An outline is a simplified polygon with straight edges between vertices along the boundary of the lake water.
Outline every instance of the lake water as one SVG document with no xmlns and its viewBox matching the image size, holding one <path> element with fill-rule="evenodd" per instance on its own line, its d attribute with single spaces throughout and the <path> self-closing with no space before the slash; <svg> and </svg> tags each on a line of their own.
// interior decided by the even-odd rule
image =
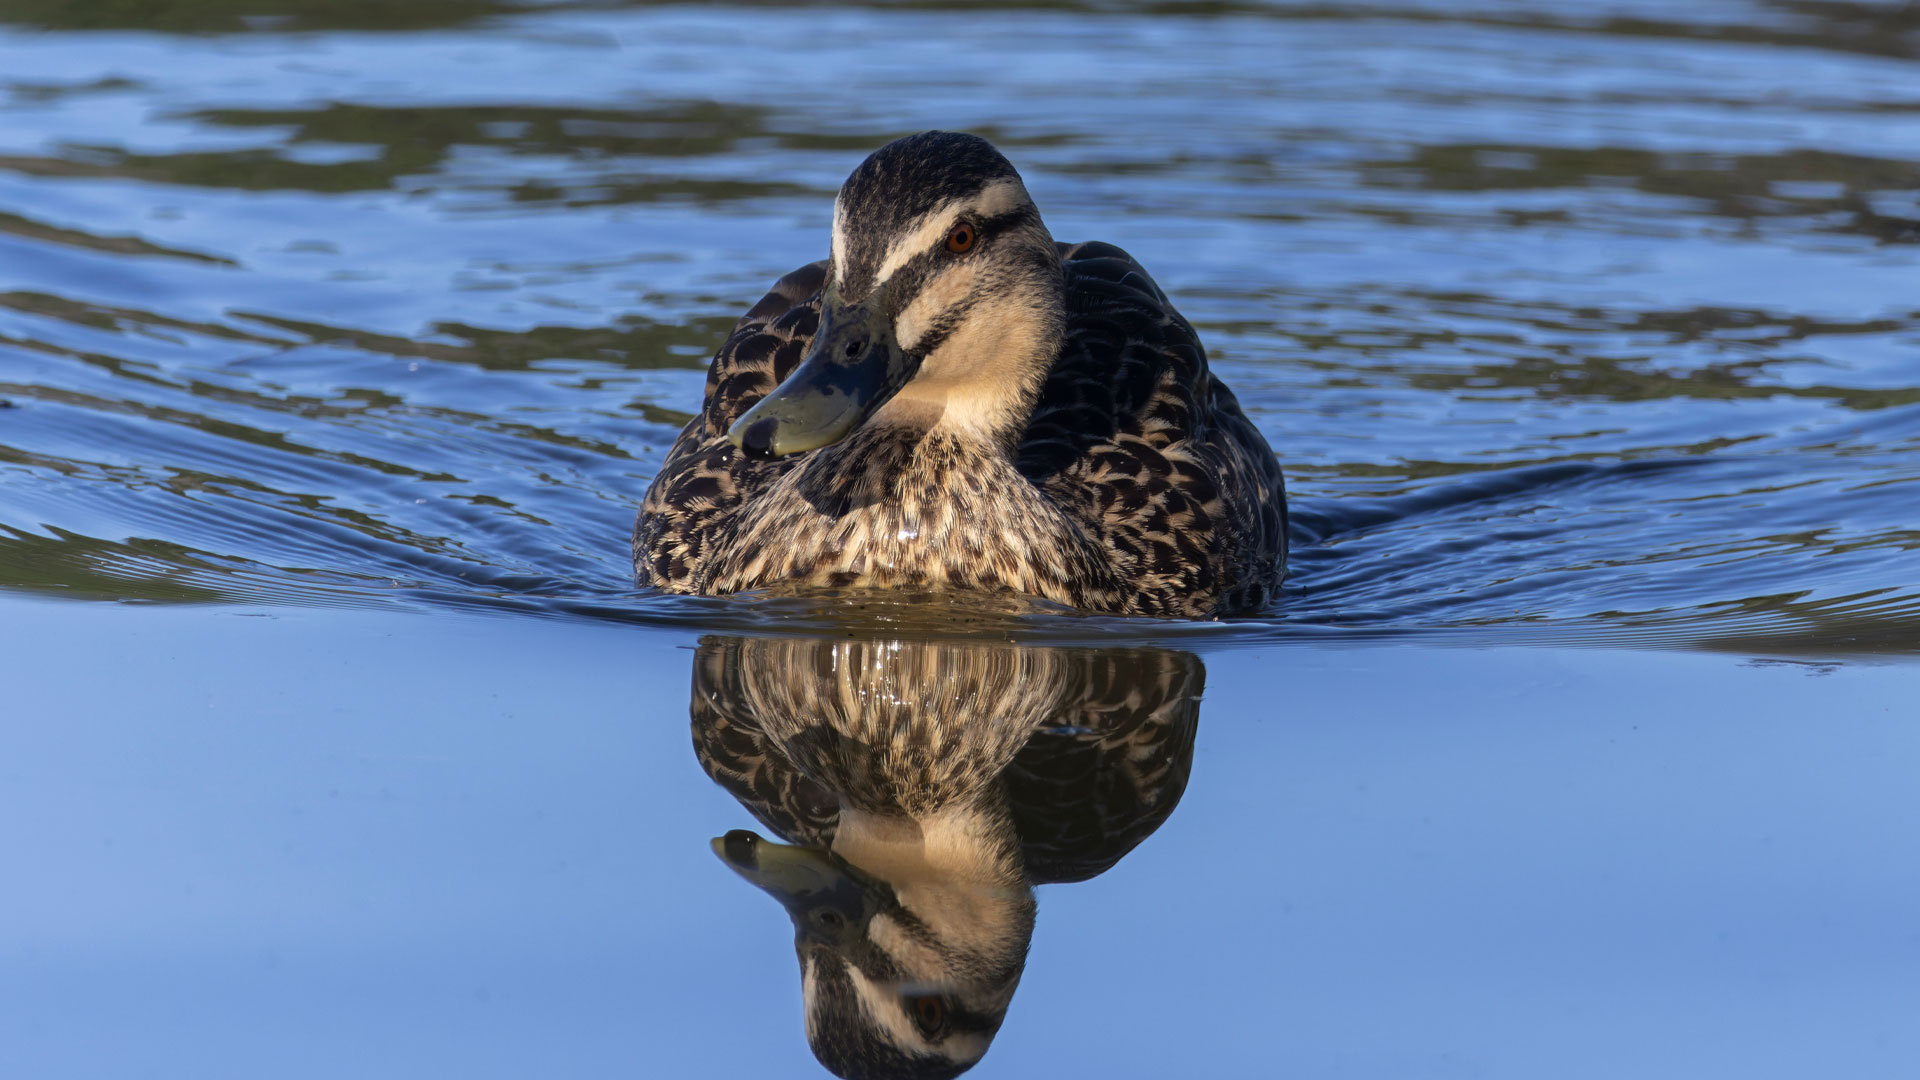
<svg viewBox="0 0 1920 1080">
<path fill-rule="evenodd" d="M 134 18 L 128 5 L 31 3 L 0 8 L 0 858 L 0 1052 L 11 1075 L 60 1077 L 811 1076 L 791 924 L 709 850 L 709 839 L 780 816 L 709 779 L 712 723 L 755 724 L 857 659 L 925 724 L 979 732 L 1053 789 L 1005 780 L 1039 900 L 1031 954 L 981 1076 L 1905 1076 L 1920 1040 L 1920 180 L 1920 9 L 1891 2 L 1087 3 L 724 8 L 451 0 L 400 7 L 211 0 Z M 1196 624 L 856 602 L 661 597 L 632 586 L 631 516 L 728 326 L 778 275 L 824 254 L 833 191 L 867 151 L 930 126 L 987 134 L 1020 167 L 1056 238 L 1118 242 L 1140 258 L 1193 323 L 1288 473 L 1297 536 L 1286 596 L 1260 617 Z M 1165 775 L 1066 765 L 1045 750 L 1126 729 Z M 1061 809 L 1122 801 L 1147 791 L 1117 855 Z M 1046 701 L 987 710 L 974 670 L 1019 670 Z"/>
</svg>

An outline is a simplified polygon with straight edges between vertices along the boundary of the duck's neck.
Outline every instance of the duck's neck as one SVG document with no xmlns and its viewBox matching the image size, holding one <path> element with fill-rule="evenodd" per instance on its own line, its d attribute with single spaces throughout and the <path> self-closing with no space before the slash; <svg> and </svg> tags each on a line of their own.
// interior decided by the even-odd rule
<svg viewBox="0 0 1920 1080">
<path fill-rule="evenodd" d="M 952 807 L 930 815 L 910 817 L 859 810 L 843 805 L 832 845 L 833 852 L 860 870 L 889 883 L 900 902 L 953 940 L 993 939 L 992 929 L 1032 923 L 1033 899 L 1011 818 L 1004 805 Z"/>
<path fill-rule="evenodd" d="M 952 805 L 934 813 L 912 816 L 859 809 L 842 804 L 832 846 L 834 853 L 866 871 L 891 881 L 907 878 L 937 877 L 979 884 L 1024 886 L 1024 873 L 1011 818 L 1002 806 Z"/>
<path fill-rule="evenodd" d="M 872 919 L 866 930 L 876 943 L 895 957 L 921 956 L 922 967 L 945 968 L 970 983 L 974 1006 L 1003 1011 L 1017 986 L 1034 927 L 1036 905 L 1033 891 L 1026 877 L 1010 815 L 1002 804 L 981 811 L 953 808 L 935 815 L 909 818 L 843 808 L 833 843 L 833 853 L 870 875 L 886 882 L 902 912 L 909 913 L 922 929 L 912 934 L 897 920 Z"/>
</svg>

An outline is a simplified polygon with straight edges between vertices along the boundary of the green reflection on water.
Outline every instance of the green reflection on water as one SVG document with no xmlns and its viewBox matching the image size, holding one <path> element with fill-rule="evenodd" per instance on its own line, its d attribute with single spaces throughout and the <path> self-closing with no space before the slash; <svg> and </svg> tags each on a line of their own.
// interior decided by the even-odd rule
<svg viewBox="0 0 1920 1080">
<path fill-rule="evenodd" d="M 0 587 L 85 599 L 185 603 L 214 603 L 229 599 L 221 590 L 190 580 L 189 576 L 216 566 L 225 572 L 231 560 L 164 541 L 138 538 L 115 542 L 54 529 L 44 536 L 0 526 Z"/>
<path fill-rule="evenodd" d="M 460 340 L 460 345 L 426 341 L 256 312 L 236 312 L 234 316 L 296 334 L 308 341 L 348 347 L 388 356 L 421 358 L 500 371 L 525 370 L 546 359 L 586 359 L 632 369 L 706 369 L 708 349 L 727 332 L 735 320 L 726 316 L 707 316 L 682 324 L 656 322 L 640 316 L 627 316 L 611 327 L 536 326 L 516 331 L 486 329 L 453 322 L 435 323 L 431 333 Z"/>
<path fill-rule="evenodd" d="M 1698 153 L 1667 153 L 1620 147 L 1549 147 L 1502 144 L 1451 144 L 1419 146 L 1407 160 L 1379 163 L 1369 173 L 1373 184 L 1402 187 L 1410 177 L 1417 186 L 1448 192 L 1592 187 L 1598 183 L 1623 182 L 1642 192 L 1704 200 L 1719 214 L 1739 218 L 1841 211 L 1853 212 L 1859 220 L 1837 229 L 1881 235 L 1888 220 L 1860 203 L 1861 194 L 1881 190 L 1910 191 L 1920 187 L 1920 163 L 1812 150 L 1792 150 L 1774 154 L 1726 155 Z M 1835 192 L 1826 196 L 1795 193 L 1794 185 L 1832 186 Z"/>
<path fill-rule="evenodd" d="M 109 146 L 67 145 L 56 155 L 0 155 L 0 167 L 30 176 L 121 179 L 215 189 L 304 191 L 331 194 L 393 189 L 403 178 L 441 173 L 458 147 L 487 147 L 515 156 L 561 156 L 593 165 L 593 175 L 564 177 L 461 179 L 460 186 L 507 191 L 514 202 L 583 205 L 632 203 L 674 199 L 714 202 L 823 192 L 787 180 L 627 173 L 608 169 L 608 159 L 673 159 L 711 156 L 731 151 L 744 141 L 769 136 L 769 108 L 689 100 L 622 109 L 512 105 L 386 107 L 335 103 L 312 109 L 268 110 L 218 109 L 187 113 L 177 119 L 217 127 L 261 130 L 275 146 L 175 153 L 136 153 Z M 281 148 L 304 145 L 366 148 L 367 155 L 331 161 L 304 161 Z"/>
<path fill-rule="evenodd" d="M 1246 0 L 866 0 L 841 6 L 900 11 L 1038 11 L 1113 17 L 1246 18 L 1449 23 L 1529 30 L 1568 31 L 1612 36 L 1805 47 L 1892 57 L 1920 57 L 1920 9 L 1911 4 L 1860 3 L 1847 0 L 1763 0 L 1776 19 L 1688 23 L 1677 5 L 1669 18 L 1599 15 L 1579 9 L 1556 11 L 1542 7 L 1448 11 L 1386 4 L 1278 3 Z M 136 29 L 180 33 L 268 33 L 329 30 L 404 31 L 458 27 L 546 8 L 622 9 L 679 6 L 670 0 L 580 0 L 574 3 L 517 3 L 498 0 L 417 0 L 404 4 L 363 0 L 17 0 L 0 9 L 0 21 L 45 29 L 82 30 Z M 804 0 L 739 0 L 738 7 L 808 10 L 819 6 Z"/>
<path fill-rule="evenodd" d="M 414 30 L 454 26 L 488 17 L 524 12 L 527 5 L 487 0 L 410 0 L 401 4 L 382 0 L 12 0 L 0 9 L 0 21 L 47 29 L 74 30 L 136 29 L 178 33 L 220 33 L 253 31 L 366 30 Z"/>
<path fill-rule="evenodd" d="M 64 244 L 72 247 L 114 255 L 155 256 L 168 257 L 225 266 L 238 265 L 235 261 L 221 256 L 165 247 L 135 236 L 117 235 L 102 235 L 41 222 L 21 215 L 0 211 L 0 232 L 36 241 Z"/>
<path fill-rule="evenodd" d="M 427 359 L 499 371 L 525 370 L 542 361 L 558 359 L 588 360 L 634 370 L 665 369 L 704 370 L 712 343 L 722 339 L 735 320 L 722 314 L 699 317 L 684 323 L 659 322 L 640 316 L 626 316 L 612 326 L 586 327 L 539 325 L 516 331 L 488 329 L 455 322 L 435 323 L 430 333 L 459 343 L 427 341 L 256 312 L 234 311 L 233 318 L 286 332 L 293 336 L 272 336 L 222 323 L 186 320 L 130 308 L 77 301 L 46 293 L 19 291 L 0 293 L 0 308 L 110 333 L 162 333 L 188 334 L 279 349 L 317 342 L 389 356 Z M 129 370 L 116 358 L 75 351 L 41 342 L 0 337 L 7 344 L 99 362 L 120 374 L 138 378 L 152 378 Z"/>
</svg>

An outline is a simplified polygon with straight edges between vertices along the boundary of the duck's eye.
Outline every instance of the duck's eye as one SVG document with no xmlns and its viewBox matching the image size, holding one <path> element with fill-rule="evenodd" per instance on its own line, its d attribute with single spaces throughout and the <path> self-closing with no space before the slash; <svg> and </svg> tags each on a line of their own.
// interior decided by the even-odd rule
<svg viewBox="0 0 1920 1080">
<path fill-rule="evenodd" d="M 942 997 L 934 995 L 924 995 L 908 999 L 909 1010 L 920 1033 L 930 1039 L 942 1030 L 946 1017 L 946 1006 Z"/>
<path fill-rule="evenodd" d="M 977 235 L 973 227 L 965 222 L 955 226 L 949 234 L 946 243 L 947 248 L 951 253 L 961 254 L 970 250 L 976 243 Z"/>
</svg>

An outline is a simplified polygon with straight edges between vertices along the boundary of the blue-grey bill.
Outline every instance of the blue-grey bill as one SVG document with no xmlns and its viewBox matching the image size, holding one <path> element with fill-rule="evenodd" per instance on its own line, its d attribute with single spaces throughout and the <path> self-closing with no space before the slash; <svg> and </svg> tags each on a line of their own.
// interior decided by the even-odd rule
<svg viewBox="0 0 1920 1080">
<path fill-rule="evenodd" d="M 751 458 L 770 459 L 808 451 L 839 442 L 896 392 L 910 374 L 908 361 L 895 349 L 879 304 L 872 302 L 840 309 L 829 303 L 807 356 L 774 390 L 734 422 L 729 431 L 729 439 Z"/>
</svg>

